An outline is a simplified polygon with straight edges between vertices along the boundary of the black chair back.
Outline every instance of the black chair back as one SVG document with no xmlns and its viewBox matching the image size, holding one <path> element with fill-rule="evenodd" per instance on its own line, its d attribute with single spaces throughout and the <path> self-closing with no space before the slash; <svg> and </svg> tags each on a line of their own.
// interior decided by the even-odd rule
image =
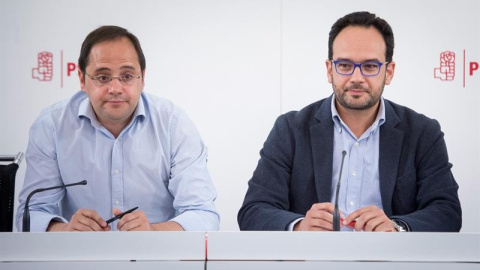
<svg viewBox="0 0 480 270">
<path fill-rule="evenodd" d="M 14 156 L 0 156 L 0 162 L 7 162 L 9 161 L 13 163 L 5 165 L 0 163 L 0 232 L 12 232 L 13 230 L 14 197 L 15 195 L 15 178 L 23 153 L 19 153 L 16 157 Z"/>
</svg>

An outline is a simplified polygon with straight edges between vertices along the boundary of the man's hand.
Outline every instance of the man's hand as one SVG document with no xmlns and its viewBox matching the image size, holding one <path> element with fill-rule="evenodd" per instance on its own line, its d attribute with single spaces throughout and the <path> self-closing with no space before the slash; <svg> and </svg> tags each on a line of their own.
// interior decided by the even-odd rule
<svg viewBox="0 0 480 270">
<path fill-rule="evenodd" d="M 93 210 L 83 209 L 79 209 L 72 217 L 69 223 L 65 223 L 56 221 L 51 221 L 46 231 L 110 231 L 111 227 L 99 216 L 97 212 Z"/>
<path fill-rule="evenodd" d="M 318 203 L 312 205 L 311 209 L 307 212 L 305 218 L 296 224 L 294 226 L 293 231 L 333 231 L 333 219 L 334 205 L 331 203 Z"/>
<path fill-rule="evenodd" d="M 161 222 L 163 223 L 150 224 L 148 219 L 143 211 L 134 211 L 134 212 L 124 215 L 120 220 L 117 225 L 118 230 L 123 231 L 183 231 L 184 229 L 177 223 L 173 221 Z M 115 216 L 123 212 L 118 209 L 113 208 L 113 215 Z"/>
<path fill-rule="evenodd" d="M 379 232 L 395 232 L 392 221 L 386 216 L 383 210 L 373 205 L 356 210 L 352 213 L 343 220 L 343 225 L 346 225 L 353 221 L 356 221 L 354 228 L 356 231 Z"/>
<path fill-rule="evenodd" d="M 117 225 L 117 229 L 120 231 L 152 231 L 153 229 L 150 224 L 148 219 L 143 211 L 134 211 L 134 212 L 124 215 L 119 221 Z M 121 210 L 114 208 L 113 211 L 113 215 L 115 216 L 121 214 L 122 212 Z"/>
</svg>

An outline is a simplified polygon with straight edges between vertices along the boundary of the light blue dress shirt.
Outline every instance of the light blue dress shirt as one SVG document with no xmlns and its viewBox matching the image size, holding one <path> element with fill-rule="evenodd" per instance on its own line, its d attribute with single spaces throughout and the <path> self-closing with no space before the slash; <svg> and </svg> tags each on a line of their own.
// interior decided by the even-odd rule
<svg viewBox="0 0 480 270">
<path fill-rule="evenodd" d="M 24 184 L 19 196 L 20 204 L 17 212 L 16 221 L 17 228 L 21 231 L 24 206 L 26 198 L 30 192 L 36 189 L 77 182 L 84 179 L 88 181 L 87 185 L 47 191 L 35 194 L 30 201 L 31 231 L 45 231 L 51 220 L 67 222 L 79 208 L 96 210 L 105 221 L 112 217 L 112 209 L 117 208 L 124 211 L 137 206 L 144 211 L 151 224 L 172 220 L 181 225 L 185 230 L 202 231 L 218 230 L 220 217 L 215 208 L 216 191 L 207 169 L 207 149 L 195 127 L 183 111 L 170 102 L 143 92 L 131 121 L 116 138 L 104 127 L 98 121 L 85 93 L 79 90 L 71 99 L 57 103 L 43 111 L 31 127 L 28 147 L 26 153 L 27 166 Z M 110 225 L 115 231 L 118 220 Z"/>
<path fill-rule="evenodd" d="M 379 151 L 380 127 L 385 121 L 385 107 L 383 98 L 381 98 L 379 110 L 376 118 L 373 124 L 358 139 L 355 135 L 341 119 L 335 106 L 335 98 L 332 98 L 332 103 L 331 107 L 334 124 L 334 143 L 332 181 L 332 196 L 331 203 L 335 202 L 335 192 L 339 177 L 343 150 L 347 153 L 345 157 L 339 195 L 339 209 L 343 214 L 345 218 L 354 211 L 367 206 L 374 205 L 383 210 L 380 191 L 379 178 Z M 342 226 L 341 231 L 348 231 L 354 230 L 346 226 Z"/>
</svg>

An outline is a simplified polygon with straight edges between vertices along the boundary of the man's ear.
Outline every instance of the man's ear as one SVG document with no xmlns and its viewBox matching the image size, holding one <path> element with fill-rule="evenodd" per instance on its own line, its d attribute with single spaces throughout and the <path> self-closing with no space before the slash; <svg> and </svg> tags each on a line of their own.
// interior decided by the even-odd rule
<svg viewBox="0 0 480 270">
<path fill-rule="evenodd" d="M 80 83 L 81 89 L 83 91 L 85 91 L 85 77 L 81 70 L 79 68 L 78 73 L 78 75 Z"/>
<path fill-rule="evenodd" d="M 388 63 L 386 69 L 385 85 L 389 85 L 392 80 L 394 76 L 395 65 L 396 65 L 394 61 Z"/>
<path fill-rule="evenodd" d="M 327 78 L 329 83 L 333 83 L 332 76 L 332 69 L 333 65 L 332 60 L 331 62 L 328 58 L 325 62 L 327 70 Z"/>
<path fill-rule="evenodd" d="M 142 79 L 141 77 L 142 81 L 142 91 L 144 89 L 145 81 L 144 81 L 146 70 L 145 68 L 142 72 Z"/>
</svg>

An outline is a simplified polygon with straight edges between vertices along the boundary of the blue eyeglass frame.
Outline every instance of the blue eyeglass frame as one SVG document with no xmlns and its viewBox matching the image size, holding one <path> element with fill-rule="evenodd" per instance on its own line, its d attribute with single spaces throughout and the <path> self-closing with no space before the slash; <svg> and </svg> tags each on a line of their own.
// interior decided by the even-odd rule
<svg viewBox="0 0 480 270">
<path fill-rule="evenodd" d="M 330 61 L 332 62 L 335 68 L 336 73 L 343 76 L 351 76 L 354 72 L 357 67 L 358 67 L 363 77 L 371 77 L 378 76 L 383 65 L 388 65 L 389 62 L 388 62 L 368 61 L 360 63 L 356 63 L 352 61 L 346 60 L 335 60 L 331 59 Z M 362 68 L 361 68 L 363 64 L 367 64 L 369 63 L 373 63 L 378 64 L 379 68 L 378 69 L 378 73 L 374 75 L 365 75 L 362 70 Z M 338 72 L 337 67 L 337 63 L 340 63 L 338 62 L 343 62 L 350 63 L 354 66 L 351 73 L 347 74 L 342 73 Z"/>
</svg>

